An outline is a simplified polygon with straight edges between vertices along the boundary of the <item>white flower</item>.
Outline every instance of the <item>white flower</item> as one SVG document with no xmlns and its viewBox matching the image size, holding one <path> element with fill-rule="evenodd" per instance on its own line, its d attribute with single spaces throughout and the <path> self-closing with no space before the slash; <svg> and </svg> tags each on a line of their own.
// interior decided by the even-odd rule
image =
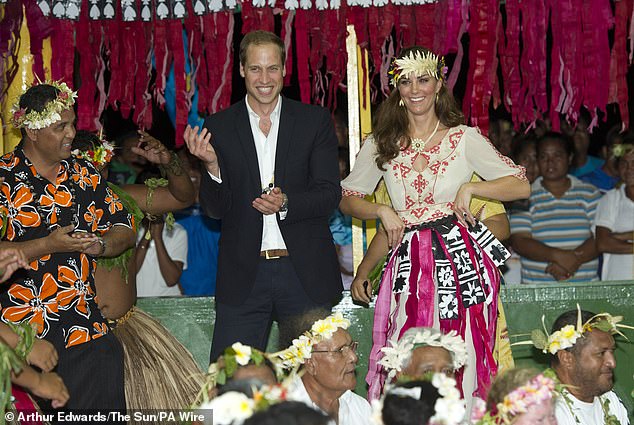
<svg viewBox="0 0 634 425">
<path fill-rule="evenodd" d="M 254 401 L 242 393 L 231 391 L 221 395 L 207 403 L 203 404 L 200 408 L 213 410 L 214 425 L 228 425 L 235 421 L 241 422 L 250 417 L 253 413 L 254 405 Z"/>
<path fill-rule="evenodd" d="M 242 366 L 246 366 L 249 362 L 251 358 L 252 351 L 251 347 L 243 345 L 239 342 L 235 342 L 231 347 L 235 352 L 235 357 L 238 364 Z"/>
</svg>

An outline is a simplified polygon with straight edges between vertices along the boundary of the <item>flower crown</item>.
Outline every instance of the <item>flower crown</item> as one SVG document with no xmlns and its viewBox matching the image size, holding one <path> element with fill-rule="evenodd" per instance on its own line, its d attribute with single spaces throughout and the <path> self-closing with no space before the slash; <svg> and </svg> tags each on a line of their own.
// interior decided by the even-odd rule
<svg viewBox="0 0 634 425">
<path fill-rule="evenodd" d="M 12 118 L 11 118 L 13 126 L 17 129 L 24 128 L 35 130 L 45 128 L 62 119 L 60 114 L 65 110 L 70 109 L 74 104 L 77 93 L 71 90 L 65 82 L 61 81 L 46 81 L 40 84 L 46 84 L 55 87 L 58 91 L 57 97 L 51 101 L 47 102 L 42 111 L 39 112 L 34 110 L 27 112 L 26 108 L 19 107 L 19 99 L 14 105 L 11 110 Z"/>
<path fill-rule="evenodd" d="M 413 73 L 417 77 L 427 75 L 444 81 L 448 70 L 445 64 L 444 57 L 436 55 L 431 52 L 412 51 L 403 58 L 393 58 L 388 75 L 392 86 L 396 87 L 401 77 Z"/>
<path fill-rule="evenodd" d="M 466 345 L 461 337 L 453 330 L 446 334 L 430 329 L 417 329 L 415 333 L 405 333 L 398 342 L 397 344 L 391 347 L 385 347 L 380 350 L 385 354 L 378 363 L 382 365 L 388 372 L 393 377 L 397 372 L 401 372 L 406 362 L 411 356 L 413 350 L 421 346 L 443 347 L 451 353 L 453 361 L 453 366 L 455 370 L 459 369 L 465 364 L 467 357 Z"/>
<path fill-rule="evenodd" d="M 244 344 L 237 342 L 226 348 L 226 349 L 216 362 L 211 364 L 209 368 L 209 375 L 208 382 L 210 382 L 209 388 L 213 388 L 217 384 L 224 385 L 228 379 L 232 377 L 240 366 L 246 366 L 250 364 L 258 366 L 262 365 L 265 361 L 265 353 Z"/>
<path fill-rule="evenodd" d="M 105 164 L 110 162 L 114 155 L 115 146 L 103 138 L 101 132 L 99 138 L 100 142 L 99 145 L 92 144 L 92 148 L 85 151 L 82 151 L 78 149 L 73 150 L 72 153 L 75 157 L 85 159 L 89 161 L 97 168 Z"/>
<path fill-rule="evenodd" d="M 465 402 L 460 397 L 460 393 L 456 386 L 456 380 L 441 373 L 435 373 L 428 376 L 425 380 L 430 380 L 433 386 L 437 389 L 440 396 L 436 401 L 434 405 L 434 414 L 430 419 L 428 423 L 431 425 L 457 425 L 463 422 L 466 411 Z M 381 399 L 372 401 L 372 409 L 371 422 L 375 425 L 384 425 L 382 418 L 382 414 L 385 397 L 388 395 L 395 395 L 401 397 L 407 397 L 419 400 L 422 392 L 422 387 L 403 388 L 405 387 L 392 387 L 386 391 Z"/>
<path fill-rule="evenodd" d="M 346 329 L 350 326 L 350 321 L 344 318 L 340 311 L 321 320 L 317 320 L 312 326 L 311 329 L 293 341 L 292 345 L 286 349 L 273 354 L 271 360 L 280 368 L 286 370 L 295 370 L 308 359 L 311 358 L 312 346 L 320 342 L 332 338 L 333 335 L 339 328 Z"/>
<path fill-rule="evenodd" d="M 613 145 L 612 150 L 612 156 L 615 158 L 619 158 L 623 156 L 627 153 L 633 150 L 634 150 L 634 144 L 628 143 L 624 143 L 622 144 L 617 144 Z"/>
<path fill-rule="evenodd" d="M 546 354 L 547 353 L 554 355 L 559 351 L 573 347 L 577 341 L 584 333 L 593 329 L 597 329 L 612 334 L 618 334 L 627 339 L 625 335 L 616 328 L 634 329 L 634 327 L 618 323 L 623 320 L 623 316 L 613 316 L 606 312 L 597 314 L 593 316 L 584 323 L 582 323 L 582 315 L 580 306 L 577 303 L 577 321 L 576 326 L 571 325 L 567 325 L 556 331 L 551 334 L 546 330 L 545 321 L 545 316 L 542 316 L 542 323 L 545 330 L 536 329 L 531 332 L 531 341 L 518 342 L 511 345 L 532 344 Z"/>
<path fill-rule="evenodd" d="M 551 400 L 556 393 L 556 384 L 554 380 L 542 374 L 538 374 L 527 383 L 515 389 L 505 396 L 501 402 L 496 405 L 495 411 L 485 413 L 482 409 L 473 419 L 477 425 L 486 425 L 511 424 L 514 417 L 527 411 L 532 406 Z"/>
<path fill-rule="evenodd" d="M 265 410 L 271 406 L 286 400 L 288 392 L 285 383 L 270 386 L 268 385 L 263 386 L 259 389 L 253 389 L 253 397 L 250 397 L 243 393 L 234 391 L 230 391 L 202 404 L 199 408 L 207 410 L 213 410 L 213 423 L 217 425 L 233 425 L 240 424 L 257 412 Z"/>
</svg>

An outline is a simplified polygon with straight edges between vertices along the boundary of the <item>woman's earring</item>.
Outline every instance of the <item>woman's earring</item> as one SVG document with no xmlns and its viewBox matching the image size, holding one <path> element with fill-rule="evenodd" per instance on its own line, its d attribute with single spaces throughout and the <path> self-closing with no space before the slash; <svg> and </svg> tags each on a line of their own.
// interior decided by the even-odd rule
<svg viewBox="0 0 634 425">
<path fill-rule="evenodd" d="M 403 107 L 404 105 L 404 103 L 402 99 L 400 99 L 398 105 L 399 103 L 399 106 Z"/>
</svg>

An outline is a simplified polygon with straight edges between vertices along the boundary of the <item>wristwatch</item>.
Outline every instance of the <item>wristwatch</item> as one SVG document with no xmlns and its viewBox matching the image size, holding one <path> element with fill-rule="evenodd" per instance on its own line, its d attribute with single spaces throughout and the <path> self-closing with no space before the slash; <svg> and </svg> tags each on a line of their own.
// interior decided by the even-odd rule
<svg viewBox="0 0 634 425">
<path fill-rule="evenodd" d="M 283 201 L 280 207 L 279 212 L 282 213 L 286 213 L 288 210 L 288 198 L 286 194 L 282 194 L 283 198 Z"/>
</svg>

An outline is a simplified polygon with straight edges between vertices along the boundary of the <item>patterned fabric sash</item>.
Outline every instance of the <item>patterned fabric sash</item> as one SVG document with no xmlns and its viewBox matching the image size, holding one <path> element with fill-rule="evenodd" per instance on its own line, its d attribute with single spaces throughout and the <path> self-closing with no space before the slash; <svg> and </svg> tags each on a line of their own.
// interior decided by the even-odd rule
<svg viewBox="0 0 634 425">
<path fill-rule="evenodd" d="M 370 365 L 366 381 L 370 384 L 369 399 L 378 398 L 383 386 L 385 375 L 378 362 L 382 356 L 380 349 L 386 345 L 388 340 L 395 341 L 408 329 L 415 326 L 434 326 L 434 286 L 438 297 L 438 316 L 441 330 L 445 333 L 455 329 L 464 339 L 466 328 L 470 328 L 476 357 L 474 366 L 477 374 L 477 393 L 486 399 L 485 391 L 497 369 L 493 354 L 495 337 L 499 283 L 499 272 L 496 268 L 504 262 L 510 255 L 504 247 L 480 221 L 466 229 L 451 216 L 438 220 L 406 228 L 402 243 L 388 254 L 380 291 L 376 301 L 373 334 L 373 347 L 370 354 Z M 467 321 L 467 308 L 470 316 Z M 456 377 L 461 380 L 460 374 Z"/>
</svg>

